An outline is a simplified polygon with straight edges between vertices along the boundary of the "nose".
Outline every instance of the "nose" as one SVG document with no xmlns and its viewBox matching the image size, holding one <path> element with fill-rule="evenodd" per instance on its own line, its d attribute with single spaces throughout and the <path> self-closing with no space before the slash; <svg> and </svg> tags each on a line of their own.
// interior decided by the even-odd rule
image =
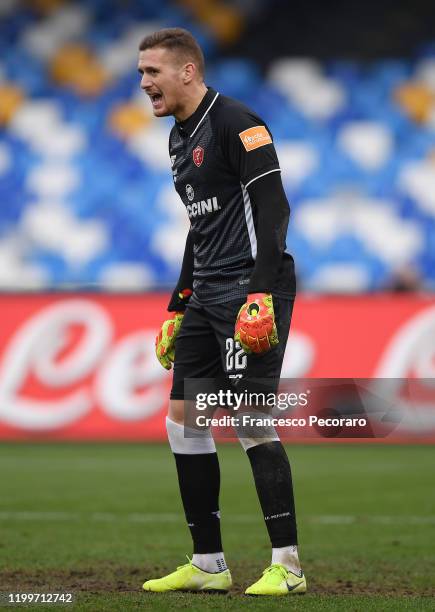
<svg viewBox="0 0 435 612">
<path fill-rule="evenodd" d="M 141 79 L 141 89 L 146 90 L 146 89 L 151 87 L 152 86 L 152 82 L 149 76 L 150 75 L 148 75 L 144 73 Z"/>
</svg>

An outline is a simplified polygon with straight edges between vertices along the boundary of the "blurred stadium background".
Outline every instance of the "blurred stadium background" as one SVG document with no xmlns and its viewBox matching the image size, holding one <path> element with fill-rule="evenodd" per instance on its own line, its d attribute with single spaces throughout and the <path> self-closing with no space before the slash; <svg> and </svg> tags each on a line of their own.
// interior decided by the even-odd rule
<svg viewBox="0 0 435 612">
<path fill-rule="evenodd" d="M 370 8 L 335 1 L 326 11 L 321 2 L 308 4 L 260 0 L 225 2 L 219 0 L 170 2 L 158 0 L 130 1 L 3 0 L 0 4 L 0 119 L 1 131 L 0 164 L 0 289 L 55 289 L 61 287 L 137 290 L 171 287 L 177 278 L 187 229 L 186 215 L 173 189 L 168 166 L 167 139 L 172 120 L 153 120 L 148 102 L 140 90 L 136 69 L 138 41 L 148 32 L 161 27 L 179 25 L 192 30 L 204 48 L 208 66 L 207 81 L 217 89 L 250 105 L 267 121 L 273 133 L 281 163 L 285 187 L 293 212 L 287 243 L 297 262 L 300 288 L 312 291 L 357 293 L 400 287 L 435 289 L 435 31 L 430 33 L 431 2 L 384 2 Z"/>
<path fill-rule="evenodd" d="M 171 456 L 165 445 L 45 444 L 54 440 L 162 440 L 170 377 L 153 358 L 154 338 L 179 271 L 188 220 L 172 184 L 166 143 L 172 120 L 155 120 L 138 84 L 137 47 L 142 36 L 163 26 L 186 26 L 198 39 L 207 57 L 207 84 L 248 104 L 266 120 L 273 133 L 292 214 L 286 243 L 296 259 L 299 290 L 283 374 L 290 377 L 341 377 L 434 378 L 435 310 L 435 25 L 433 2 L 423 0 L 368 3 L 262 0 L 0 0 L 0 423 L 2 483 L 1 509 L 2 591 L 62 588 L 83 592 L 77 609 L 112 610 L 145 605 L 137 586 L 153 571 L 169 570 L 190 546 L 183 525 Z M 431 609 L 433 591 L 434 559 L 430 544 L 435 522 L 430 447 L 320 445 L 288 448 L 295 472 L 302 540 L 314 599 L 299 604 L 301 609 L 344 610 L 353 596 L 354 609 Z M 224 515 L 229 509 L 225 535 L 239 581 L 249 581 L 267 562 L 267 545 L 243 453 L 228 443 L 222 446 Z M 416 408 L 400 404 L 405 417 L 386 442 L 435 442 L 434 400 L 427 390 Z M 201 609 L 239 609 L 236 599 L 201 602 Z M 170 601 L 194 610 L 188 596 Z M 167 610 L 167 602 L 153 599 L 155 609 Z M 37 444 L 8 444 L 20 440 Z"/>
<path fill-rule="evenodd" d="M 177 280 L 188 226 L 187 215 L 173 187 L 166 147 L 173 119 L 154 119 L 147 97 L 140 91 L 137 69 L 138 43 L 145 34 L 165 26 L 184 26 L 196 34 L 207 59 L 207 84 L 252 106 L 265 119 L 273 132 L 292 213 L 286 242 L 296 261 L 299 291 L 283 375 L 293 377 L 433 377 L 433 347 L 435 343 L 435 24 L 432 2 L 382 2 L 367 7 L 335 0 L 327 10 L 323 4 L 258 0 L 182 0 L 175 2 L 156 0 L 4 0 L 0 4 L 0 302 L 3 324 L 0 336 L 3 358 L 0 380 L 0 431 L 8 438 L 41 435 L 67 437 L 164 437 L 163 421 L 169 378 L 153 357 L 153 338 L 164 314 L 168 295 Z M 419 423 L 406 426 L 409 435 L 434 433 L 433 417 L 425 409 Z M 81 385 L 86 384 L 85 400 L 80 393 Z"/>
</svg>

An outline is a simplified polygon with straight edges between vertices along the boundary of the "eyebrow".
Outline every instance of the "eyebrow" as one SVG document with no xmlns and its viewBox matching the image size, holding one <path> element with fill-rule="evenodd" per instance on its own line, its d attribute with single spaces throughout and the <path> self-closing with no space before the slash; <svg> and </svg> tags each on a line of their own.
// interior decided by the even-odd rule
<svg viewBox="0 0 435 612">
<path fill-rule="evenodd" d="M 159 72 L 160 71 L 159 68 L 158 68 L 154 66 L 146 66 L 145 69 L 139 67 L 138 70 L 139 73 L 142 74 L 145 72 L 148 72 L 152 70 Z"/>
</svg>

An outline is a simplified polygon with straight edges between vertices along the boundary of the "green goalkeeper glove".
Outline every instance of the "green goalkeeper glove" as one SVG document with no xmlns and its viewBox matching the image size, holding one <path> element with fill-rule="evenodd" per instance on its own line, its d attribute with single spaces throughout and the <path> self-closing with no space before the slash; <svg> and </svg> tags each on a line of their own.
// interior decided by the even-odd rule
<svg viewBox="0 0 435 612">
<path fill-rule="evenodd" d="M 173 312 L 171 318 L 165 320 L 158 335 L 156 336 L 155 345 L 156 355 L 158 360 L 165 369 L 170 370 L 175 358 L 175 341 L 181 326 L 184 314 L 181 312 Z"/>
</svg>

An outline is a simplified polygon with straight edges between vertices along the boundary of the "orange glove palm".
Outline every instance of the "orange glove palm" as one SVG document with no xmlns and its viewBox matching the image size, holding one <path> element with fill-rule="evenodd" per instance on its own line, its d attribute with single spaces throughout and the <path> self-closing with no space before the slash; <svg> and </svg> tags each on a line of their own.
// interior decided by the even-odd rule
<svg viewBox="0 0 435 612">
<path fill-rule="evenodd" d="M 247 301 L 241 308 L 238 314 L 235 327 L 235 340 L 238 341 L 246 353 L 262 353 L 267 351 L 279 343 L 274 314 L 272 295 L 264 293 L 256 293 L 247 295 Z"/>
</svg>

